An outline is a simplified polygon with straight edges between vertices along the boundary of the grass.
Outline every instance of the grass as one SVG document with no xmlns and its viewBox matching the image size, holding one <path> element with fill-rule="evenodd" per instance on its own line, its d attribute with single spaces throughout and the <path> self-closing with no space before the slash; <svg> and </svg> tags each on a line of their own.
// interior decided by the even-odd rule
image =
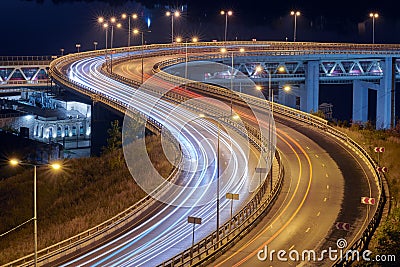
<svg viewBox="0 0 400 267">
<path fill-rule="evenodd" d="M 45 167 L 41 167 L 37 169 L 38 215 L 38 244 L 39 250 L 86 230 L 108 219 L 132 205 L 146 195 L 131 176 L 123 158 L 122 149 L 109 152 L 99 157 L 74 159 L 66 161 L 61 172 L 56 174 Z M 0 182 L 0 233 L 3 233 L 25 221 L 33 217 L 33 168 L 28 168 L 22 173 L 4 180 Z M 24 256 L 33 252 L 33 223 L 29 222 L 22 227 L 0 238 L 0 265 Z M 172 170 L 172 165 L 165 159 L 159 136 L 147 136 L 146 141 L 147 148 L 151 160 L 154 166 L 166 178 Z M 141 166 L 144 162 L 137 160 L 137 166 Z"/>
<path fill-rule="evenodd" d="M 379 155 L 379 165 L 387 167 L 388 171 L 386 177 L 389 187 L 390 194 L 391 208 L 390 212 L 387 218 L 382 220 L 378 228 L 375 232 L 369 244 L 369 248 L 372 252 L 371 259 L 377 255 L 395 255 L 398 262 L 368 262 L 362 261 L 357 263 L 356 266 L 397 266 L 400 259 L 400 172 L 399 164 L 400 154 L 400 138 L 399 131 L 380 130 L 376 130 L 365 128 L 361 128 L 354 124 L 351 128 L 338 127 L 350 137 L 363 146 L 370 155 L 378 162 Z M 379 154 L 373 151 L 375 147 L 385 147 L 385 152 Z"/>
</svg>

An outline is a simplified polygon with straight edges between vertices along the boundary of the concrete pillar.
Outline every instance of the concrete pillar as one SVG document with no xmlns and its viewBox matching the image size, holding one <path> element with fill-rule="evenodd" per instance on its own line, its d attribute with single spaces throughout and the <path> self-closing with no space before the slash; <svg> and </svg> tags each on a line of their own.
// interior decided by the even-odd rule
<svg viewBox="0 0 400 267">
<path fill-rule="evenodd" d="M 301 109 L 306 112 L 314 111 L 314 112 L 318 110 L 319 102 L 319 61 L 308 61 L 305 65 L 305 83 L 306 97 L 306 101 L 305 105 L 306 109 Z"/>
<path fill-rule="evenodd" d="M 392 95 L 394 91 L 395 82 L 395 75 L 394 66 L 395 62 L 392 57 L 388 57 L 384 59 L 383 70 L 383 78 L 381 81 L 377 94 L 377 110 L 376 119 L 377 117 L 376 125 L 377 129 L 386 128 L 384 129 L 390 128 L 392 121 L 391 122 L 392 116 Z"/>
<path fill-rule="evenodd" d="M 354 80 L 353 83 L 353 102 L 352 121 L 355 122 L 366 122 L 368 119 L 368 90 L 370 83 L 364 82 L 362 82 L 358 80 Z"/>
</svg>

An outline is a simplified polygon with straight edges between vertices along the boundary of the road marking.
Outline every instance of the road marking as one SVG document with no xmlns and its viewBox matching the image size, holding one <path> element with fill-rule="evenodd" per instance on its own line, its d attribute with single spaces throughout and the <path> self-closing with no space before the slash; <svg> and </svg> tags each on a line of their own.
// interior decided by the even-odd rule
<svg viewBox="0 0 400 267">
<path fill-rule="evenodd" d="M 305 147 L 309 150 L 311 149 L 307 146 Z"/>
<path fill-rule="evenodd" d="M 325 186 L 328 188 L 326 189 L 329 189 L 329 185 Z"/>
<path fill-rule="evenodd" d="M 322 164 L 322 167 L 325 167 L 325 164 Z"/>
<path fill-rule="evenodd" d="M 294 245 L 292 245 L 288 250 L 290 251 L 291 250 L 296 246 Z"/>
<path fill-rule="evenodd" d="M 308 165 L 309 172 L 308 179 L 309 177 L 307 188 L 302 199 L 300 204 L 290 218 L 286 222 L 278 231 L 274 233 L 271 237 L 255 250 L 247 255 L 247 256 L 232 266 L 234 267 L 238 266 L 242 264 L 257 254 L 258 251 L 262 249 L 279 235 L 291 222 L 298 213 L 304 204 L 309 193 L 312 181 L 313 175 L 313 170 L 310 157 L 308 155 L 304 150 L 299 143 L 295 142 L 290 136 L 283 132 L 282 131 L 282 135 L 286 136 L 286 138 L 292 141 L 300 150 L 303 154 L 307 161 Z M 215 265 L 215 267 L 223 265 L 227 261 L 233 257 L 237 254 L 243 251 L 244 248 L 247 247 L 256 240 L 263 234 L 269 230 L 269 228 L 267 228 L 262 231 L 254 238 L 246 243 L 242 248 L 232 254 L 221 262 Z M 299 174 L 299 178 L 294 192 L 297 192 L 300 182 L 303 171 L 302 168 L 302 164 L 298 153 L 294 149 L 286 140 L 282 138 L 282 139 L 292 150 L 295 154 L 300 167 Z M 282 212 L 274 221 L 274 222 L 278 220 L 290 205 L 294 198 L 296 193 L 292 195 L 292 196 L 288 204 Z"/>
<path fill-rule="evenodd" d="M 327 200 L 326 196 L 324 199 L 324 202 L 328 201 Z"/>
<path fill-rule="evenodd" d="M 318 212 L 317 215 L 318 218 L 320 216 L 320 212 Z"/>
<path fill-rule="evenodd" d="M 316 153 L 315 156 L 316 158 L 320 158 L 319 157 Z"/>
<path fill-rule="evenodd" d="M 329 177 L 327 173 L 326 173 L 325 177 L 326 176 L 327 179 Z"/>
<path fill-rule="evenodd" d="M 310 231 L 310 227 L 306 229 L 308 230 L 304 231 L 307 233 Z"/>
</svg>

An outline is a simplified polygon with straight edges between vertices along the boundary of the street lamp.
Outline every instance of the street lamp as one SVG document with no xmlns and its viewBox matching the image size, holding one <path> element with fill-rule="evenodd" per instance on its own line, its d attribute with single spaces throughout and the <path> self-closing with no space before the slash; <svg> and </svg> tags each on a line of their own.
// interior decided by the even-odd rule
<svg viewBox="0 0 400 267">
<path fill-rule="evenodd" d="M 232 117 L 233 109 L 233 79 L 235 75 L 234 72 L 235 71 L 234 66 L 234 55 L 235 51 L 231 51 L 231 72 L 232 72 L 230 76 L 230 82 L 231 98 L 230 105 L 231 115 Z M 225 54 L 226 53 L 228 52 L 226 48 L 221 48 L 221 53 Z M 240 48 L 239 51 L 240 53 L 244 53 L 245 52 L 244 48 Z"/>
<path fill-rule="evenodd" d="M 167 11 L 166 14 L 166 16 L 171 17 L 171 41 L 173 44 L 174 40 L 174 17 L 178 17 L 182 14 L 178 11 L 176 11 L 172 13 L 169 11 Z"/>
<path fill-rule="evenodd" d="M 379 17 L 379 14 L 377 13 L 370 13 L 369 15 L 372 19 L 373 24 L 372 27 L 372 43 L 375 44 L 375 19 Z"/>
<path fill-rule="evenodd" d="M 93 42 L 94 46 L 94 50 L 98 50 L 97 49 L 98 42 L 96 41 Z"/>
<path fill-rule="evenodd" d="M 143 85 L 144 77 L 144 31 L 139 31 L 138 29 L 134 29 L 133 32 L 136 36 L 136 34 L 141 34 L 141 82 Z M 152 31 L 148 31 L 146 32 L 150 32 Z"/>
<path fill-rule="evenodd" d="M 209 117 L 204 114 L 199 114 L 199 118 L 205 119 L 209 121 L 218 127 L 217 134 L 217 157 L 216 161 L 217 165 L 217 184 L 216 189 L 217 193 L 216 202 L 216 219 L 217 223 L 216 228 L 217 229 L 216 234 L 216 239 L 217 249 L 219 246 L 219 218 L 220 210 L 219 212 L 220 207 L 219 202 L 220 187 L 219 183 L 220 171 L 220 135 L 221 123 L 216 119 L 226 118 L 225 116 L 219 117 Z M 236 120 L 240 119 L 239 115 L 235 114 L 234 116 L 227 116 L 235 120 Z"/>
<path fill-rule="evenodd" d="M 64 54 L 64 50 L 65 52 L 64 48 L 62 48 L 60 49 L 61 55 L 62 57 Z"/>
<path fill-rule="evenodd" d="M 188 43 L 189 41 L 186 37 L 185 40 L 185 77 L 183 78 L 187 79 L 187 73 L 188 55 Z M 181 43 L 183 41 L 182 38 L 183 37 L 177 37 L 176 40 L 177 43 Z M 198 37 L 192 37 L 191 40 L 194 43 L 198 42 Z M 186 89 L 186 85 L 185 83 L 185 87 Z"/>
<path fill-rule="evenodd" d="M 33 212 L 34 230 L 34 266 L 36 267 L 37 265 L 37 255 L 38 247 L 37 226 L 37 167 L 40 166 L 46 165 L 50 167 L 55 170 L 57 170 L 61 169 L 61 165 L 59 163 L 47 164 L 35 164 L 24 162 L 22 162 L 17 159 L 12 159 L 8 162 L 11 166 L 15 166 L 22 165 L 33 166 L 34 170 L 34 174 L 33 179 L 34 179 L 33 190 L 33 196 L 34 208 Z"/>
<path fill-rule="evenodd" d="M 133 15 L 128 15 L 125 13 L 124 12 L 121 16 L 122 19 L 124 19 L 128 18 L 128 47 L 130 47 L 131 35 L 131 18 L 135 20 L 139 17 L 138 16 L 136 13 L 131 14 Z"/>
<path fill-rule="evenodd" d="M 113 48 L 113 44 L 114 28 L 114 24 L 117 28 L 121 28 L 122 27 L 121 23 L 117 23 L 115 16 L 110 18 L 111 26 L 111 36 L 110 49 L 112 50 Z M 113 52 L 111 51 L 110 58 L 110 70 L 111 74 L 113 70 L 112 58 L 113 60 Z"/>
<path fill-rule="evenodd" d="M 294 16 L 294 35 L 293 40 L 295 43 L 296 39 L 297 23 L 297 17 L 301 15 L 300 11 L 292 11 L 291 10 L 290 15 Z"/>
<path fill-rule="evenodd" d="M 81 44 L 77 44 L 75 45 L 77 49 L 78 54 L 80 51 Z"/>
<path fill-rule="evenodd" d="M 225 15 L 225 24 L 224 39 L 225 43 L 227 40 L 227 32 L 228 20 L 228 16 L 232 16 L 233 14 L 233 12 L 231 10 L 227 11 L 222 10 L 221 12 L 220 10 L 220 14 L 223 15 Z"/>
</svg>

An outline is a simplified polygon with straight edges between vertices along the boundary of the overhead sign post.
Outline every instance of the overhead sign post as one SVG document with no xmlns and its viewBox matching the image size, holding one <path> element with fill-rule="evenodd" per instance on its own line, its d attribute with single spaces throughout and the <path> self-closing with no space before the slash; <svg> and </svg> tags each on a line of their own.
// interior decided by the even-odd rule
<svg viewBox="0 0 400 267">
<path fill-rule="evenodd" d="M 193 224 L 192 239 L 191 256 L 192 259 L 193 257 L 193 252 L 194 240 L 195 226 L 196 224 L 200 224 L 202 223 L 202 219 L 201 218 L 188 216 L 188 223 L 192 223 Z"/>
</svg>

